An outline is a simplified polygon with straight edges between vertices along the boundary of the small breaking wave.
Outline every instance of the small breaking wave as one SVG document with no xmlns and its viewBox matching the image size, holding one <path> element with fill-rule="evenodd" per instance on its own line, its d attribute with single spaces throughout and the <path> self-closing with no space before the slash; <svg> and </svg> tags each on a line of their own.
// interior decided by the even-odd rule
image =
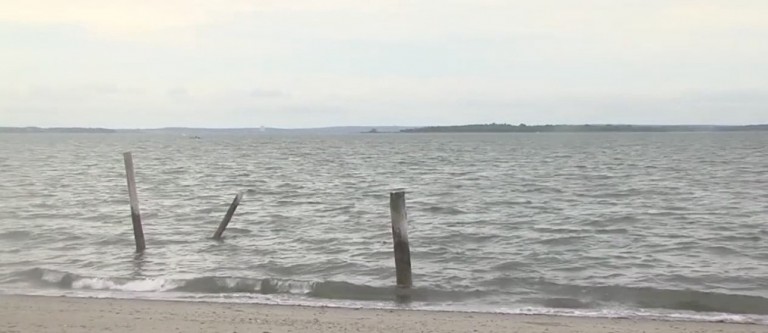
<svg viewBox="0 0 768 333">
<path fill-rule="evenodd" d="M 661 289 L 645 287 L 613 286 L 609 285 L 597 286 L 586 286 L 554 283 L 541 280 L 510 278 L 492 279 L 485 284 L 496 290 L 503 290 L 521 286 L 525 286 L 547 296 L 533 303 L 555 308 L 580 308 L 584 307 L 601 308 L 611 304 L 619 304 L 627 307 L 643 309 L 658 309 L 726 313 L 768 315 L 768 298 L 759 296 L 732 294 L 692 290 Z"/>
<path fill-rule="evenodd" d="M 209 276 L 186 279 L 147 278 L 139 279 L 95 277 L 82 276 L 72 273 L 40 268 L 36 268 L 14 273 L 0 279 L 0 284 L 25 283 L 33 286 L 66 289 L 135 292 L 180 292 L 198 294 L 232 294 L 236 293 L 265 294 L 285 294 L 300 295 L 315 298 L 342 300 L 375 301 L 390 301 L 402 296 L 403 292 L 394 287 L 384 287 L 363 285 L 340 281 L 308 281 L 268 278 L 253 278 Z M 449 291 L 425 288 L 414 288 L 406 292 L 411 301 L 429 302 L 452 301 L 487 296 L 481 292 Z"/>
<path fill-rule="evenodd" d="M 479 290 L 448 290 L 420 287 L 411 289 L 406 292 L 408 303 L 417 304 L 414 309 L 451 310 L 478 312 L 495 312 L 519 314 L 539 314 L 595 317 L 640 317 L 658 319 L 735 322 L 768 324 L 768 298 L 756 296 L 727 294 L 688 290 L 665 290 L 649 288 L 612 286 L 583 286 L 560 284 L 540 280 L 520 278 L 492 279 Z M 0 285 L 23 284 L 37 288 L 86 292 L 123 292 L 129 299 L 133 293 L 149 293 L 160 299 L 172 298 L 181 293 L 196 299 L 214 299 L 218 296 L 235 301 L 244 295 L 269 295 L 278 294 L 300 296 L 307 300 L 333 300 L 341 305 L 353 302 L 401 302 L 404 292 L 392 286 L 388 287 L 363 285 L 340 281 L 307 281 L 284 279 L 207 276 L 188 279 L 150 278 L 120 278 L 83 276 L 73 273 L 41 268 L 34 268 L 0 276 Z M 479 310 L 472 308 L 473 299 L 483 299 L 485 304 L 494 304 L 494 309 Z M 537 296 L 518 297 L 513 291 L 520 287 L 535 290 Z M 446 308 L 436 304 L 449 304 Z"/>
</svg>

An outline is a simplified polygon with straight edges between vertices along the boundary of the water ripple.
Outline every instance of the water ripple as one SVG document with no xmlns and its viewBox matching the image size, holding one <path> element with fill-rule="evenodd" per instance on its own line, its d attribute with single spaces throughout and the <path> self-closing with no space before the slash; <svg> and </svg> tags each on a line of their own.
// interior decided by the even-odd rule
<svg viewBox="0 0 768 333">
<path fill-rule="evenodd" d="M 0 287 L 33 280 L 31 288 L 64 288 L 95 291 L 140 291 L 204 293 L 283 293 L 330 299 L 392 300 L 394 279 L 388 193 L 396 188 L 408 190 L 409 228 L 417 301 L 458 302 L 472 306 L 579 308 L 621 307 L 768 314 L 768 252 L 763 243 L 766 238 L 768 135 L 762 133 L 605 134 L 499 135 L 275 136 L 214 136 L 197 140 L 165 135 L 0 135 Z M 121 152 L 133 151 L 148 249 L 144 255 L 135 258 Z M 247 193 L 221 242 L 209 239 L 236 193 Z"/>
</svg>

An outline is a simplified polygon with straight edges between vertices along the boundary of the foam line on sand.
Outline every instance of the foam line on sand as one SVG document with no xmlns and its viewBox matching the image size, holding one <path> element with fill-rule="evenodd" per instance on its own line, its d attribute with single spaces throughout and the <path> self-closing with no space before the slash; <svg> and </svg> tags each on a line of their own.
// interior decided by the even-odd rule
<svg viewBox="0 0 768 333">
<path fill-rule="evenodd" d="M 397 310 L 355 309 L 245 304 L 106 299 L 0 295 L 0 332 L 268 332 L 272 333 L 291 332 L 523 332 L 571 333 L 580 332 L 600 333 L 617 332 L 635 333 L 646 332 L 664 333 L 683 332 L 704 332 L 739 333 L 768 332 L 768 326 L 762 325 L 617 319 L 582 318 L 568 317 Z"/>
</svg>

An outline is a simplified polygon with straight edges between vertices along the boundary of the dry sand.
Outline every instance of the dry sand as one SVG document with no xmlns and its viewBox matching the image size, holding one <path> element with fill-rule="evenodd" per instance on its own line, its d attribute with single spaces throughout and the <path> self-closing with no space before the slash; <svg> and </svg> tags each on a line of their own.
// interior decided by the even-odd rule
<svg viewBox="0 0 768 333">
<path fill-rule="evenodd" d="M 768 326 L 756 325 L 616 319 L 604 319 L 441 312 L 433 312 L 398 310 L 366 310 L 311 307 L 135 300 L 99 299 L 0 295 L 0 332 L 255 332 L 259 333 L 302 332 L 510 332 L 540 332 L 553 333 L 576 332 L 594 333 L 623 332 L 633 333 L 702 332 L 737 333 L 768 332 Z"/>
</svg>

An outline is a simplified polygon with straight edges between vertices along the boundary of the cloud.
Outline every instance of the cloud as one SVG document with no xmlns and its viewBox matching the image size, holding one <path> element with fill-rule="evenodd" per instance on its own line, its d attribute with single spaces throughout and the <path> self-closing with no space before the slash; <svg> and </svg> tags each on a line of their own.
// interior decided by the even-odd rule
<svg viewBox="0 0 768 333">
<path fill-rule="evenodd" d="M 504 1 L 500 0 L 390 1 L 265 1 L 226 0 L 218 1 L 74 1 L 32 0 L 0 3 L 0 77 L 11 78 L 0 82 L 0 114 L 7 123 L 64 122 L 90 122 L 102 126 L 137 126 L 229 124 L 301 126 L 365 123 L 418 124 L 504 121 L 533 123 L 548 122 L 766 122 L 768 116 L 757 107 L 768 87 L 768 23 L 763 17 L 768 5 L 764 0 L 666 0 Z"/>
<path fill-rule="evenodd" d="M 178 102 L 188 102 L 192 100 L 192 97 L 187 89 L 183 87 L 174 87 L 176 88 L 169 89 L 167 92 L 167 96 L 172 100 Z"/>
<path fill-rule="evenodd" d="M 288 96 L 287 94 L 281 91 L 272 90 L 260 89 L 252 89 L 249 94 L 251 97 L 258 98 L 271 98 L 284 97 Z"/>
<path fill-rule="evenodd" d="M 207 23 L 238 11 L 244 10 L 246 3 L 242 1 L 233 1 L 225 0 L 214 3 L 202 1 L 181 1 L 177 0 L 157 1 L 138 0 L 134 1 L 119 0 L 109 1 L 79 0 L 66 1 L 46 0 L 31 0 L 22 2 L 16 1 L 4 2 L 0 7 L 0 21 L 18 23 L 53 25 L 58 24 L 70 24 L 82 26 L 98 34 L 113 35 L 135 35 L 177 27 L 188 27 Z M 229 8 L 225 11 L 217 10 L 216 8 Z"/>
</svg>

